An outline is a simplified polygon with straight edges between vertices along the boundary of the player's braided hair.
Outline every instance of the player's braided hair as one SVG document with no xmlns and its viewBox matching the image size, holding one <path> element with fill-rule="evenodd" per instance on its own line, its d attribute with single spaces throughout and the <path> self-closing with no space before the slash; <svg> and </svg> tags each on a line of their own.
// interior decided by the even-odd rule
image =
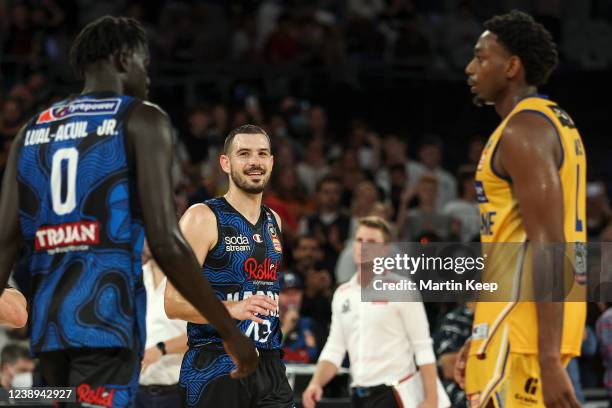
<svg viewBox="0 0 612 408">
<path fill-rule="evenodd" d="M 518 56 L 521 60 L 525 70 L 525 78 L 528 85 L 539 86 L 545 83 L 559 61 L 556 46 L 551 35 L 542 24 L 538 23 L 529 15 L 523 12 L 514 10 L 506 14 L 493 17 L 484 23 L 485 28 L 496 35 L 502 45 L 511 53 Z"/>
<path fill-rule="evenodd" d="M 133 18 L 104 16 L 88 24 L 77 36 L 72 45 L 70 52 L 70 62 L 78 77 L 82 77 L 86 68 L 90 65 L 115 53 L 124 50 L 133 51 L 139 46 L 147 46 L 147 38 L 145 30 L 139 22 Z"/>
</svg>

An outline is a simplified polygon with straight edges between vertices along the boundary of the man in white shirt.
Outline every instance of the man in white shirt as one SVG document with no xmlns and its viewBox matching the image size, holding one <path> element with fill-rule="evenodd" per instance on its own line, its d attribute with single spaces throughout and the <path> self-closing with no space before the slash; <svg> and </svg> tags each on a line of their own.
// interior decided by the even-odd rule
<svg viewBox="0 0 612 408">
<path fill-rule="evenodd" d="M 357 272 L 352 279 L 336 289 L 332 305 L 332 319 L 329 337 L 317 363 L 316 371 L 302 397 L 304 408 L 313 408 L 322 396 L 323 388 L 336 374 L 348 350 L 352 382 L 352 403 L 354 407 L 381 408 L 401 407 L 391 385 L 397 382 L 408 381 L 416 372 L 418 364 L 423 384 L 425 399 L 420 403 L 419 408 L 438 407 L 437 375 L 431 337 L 423 304 L 419 302 L 398 303 L 386 302 L 361 302 L 361 285 L 373 278 L 361 274 L 361 248 L 363 243 L 383 243 L 389 240 L 390 230 L 386 222 L 380 218 L 371 216 L 360 220 L 356 231 L 353 255 L 357 266 Z"/>
<path fill-rule="evenodd" d="M 167 279 L 154 260 L 150 258 L 146 245 L 143 254 L 143 264 L 143 280 L 147 296 L 146 332 L 147 336 L 141 374 L 139 380 L 139 387 L 135 403 L 135 408 L 171 408 L 183 406 L 183 397 L 178 385 L 180 371 L 183 355 L 187 349 L 186 322 L 181 320 L 171 320 L 166 315 L 164 307 L 164 295 Z"/>
</svg>

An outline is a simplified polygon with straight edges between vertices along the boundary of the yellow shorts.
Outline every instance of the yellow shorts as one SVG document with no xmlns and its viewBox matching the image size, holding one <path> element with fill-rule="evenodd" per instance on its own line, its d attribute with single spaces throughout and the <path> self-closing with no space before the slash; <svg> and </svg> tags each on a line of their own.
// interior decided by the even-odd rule
<svg viewBox="0 0 612 408">
<path fill-rule="evenodd" d="M 507 335 L 496 336 L 489 346 L 484 359 L 480 359 L 474 354 L 468 357 L 466 369 L 465 387 L 469 408 L 545 408 L 541 389 L 540 372 L 537 354 L 524 354 L 512 353 L 511 346 L 507 340 Z M 564 366 L 568 363 L 572 356 L 567 356 L 562 358 Z"/>
</svg>

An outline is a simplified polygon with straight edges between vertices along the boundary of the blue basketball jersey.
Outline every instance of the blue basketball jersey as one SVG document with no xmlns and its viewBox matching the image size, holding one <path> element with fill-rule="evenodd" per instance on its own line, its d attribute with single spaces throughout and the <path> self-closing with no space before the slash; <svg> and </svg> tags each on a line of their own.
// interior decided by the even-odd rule
<svg viewBox="0 0 612 408">
<path fill-rule="evenodd" d="M 280 231 L 272 211 L 263 205 L 259 219 L 255 225 L 252 224 L 223 198 L 215 198 L 205 202 L 214 213 L 217 219 L 218 240 L 216 245 L 208 254 L 204 262 L 203 271 L 220 300 L 240 301 L 256 294 L 266 295 L 278 302 L 280 290 L 280 268 L 282 260 L 282 247 Z M 252 321 L 237 321 L 237 325 L 243 333 L 254 341 L 256 347 L 264 349 L 280 349 L 281 339 L 278 310 L 271 316 L 258 316 L 264 320 L 264 324 L 259 324 Z M 211 325 L 188 323 L 187 329 L 190 346 L 195 347 L 205 345 L 222 346 L 220 337 Z"/>
<path fill-rule="evenodd" d="M 27 125 L 18 160 L 19 199 L 21 232 L 27 247 L 27 267 L 31 276 L 32 292 L 30 319 L 32 351 L 39 352 L 76 348 L 134 347 L 138 340 L 140 348 L 144 345 L 146 297 L 142 281 L 141 260 L 144 232 L 136 191 L 134 172 L 128 161 L 126 135 L 127 119 L 137 100 L 130 97 L 111 93 L 97 93 L 77 96 L 57 103 L 33 118 Z"/>
</svg>

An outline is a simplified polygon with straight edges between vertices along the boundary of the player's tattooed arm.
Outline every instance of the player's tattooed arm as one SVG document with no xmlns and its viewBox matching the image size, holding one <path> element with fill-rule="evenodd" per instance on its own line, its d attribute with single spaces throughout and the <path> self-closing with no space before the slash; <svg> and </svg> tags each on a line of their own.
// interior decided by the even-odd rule
<svg viewBox="0 0 612 408">
<path fill-rule="evenodd" d="M 203 265 L 209 251 L 216 245 L 218 238 L 216 217 L 209 207 L 204 204 L 196 204 L 188 209 L 180 221 L 180 228 L 186 240 L 193 249 L 199 264 Z M 263 320 L 256 315 L 267 315 L 276 310 L 277 306 L 275 302 L 267 296 L 259 295 L 255 295 L 240 301 L 222 301 L 232 317 L 238 320 L 252 320 L 263 324 Z M 182 297 L 172 285 L 167 284 L 165 294 L 165 307 L 166 313 L 170 318 L 179 319 L 201 324 L 208 323 L 207 319 L 203 316 L 188 302 Z"/>
<path fill-rule="evenodd" d="M 499 149 L 499 163 L 502 172 L 510 176 L 528 239 L 532 248 L 532 263 L 534 289 L 537 295 L 548 293 L 552 287 L 552 278 L 562 276 L 564 260 L 563 253 L 558 246 L 565 242 L 564 229 L 564 221 L 563 192 L 558 170 L 561 159 L 561 147 L 554 129 L 548 121 L 539 115 L 526 112 L 515 115 L 509 122 L 503 133 Z M 538 328 L 538 354 L 542 376 L 542 388 L 545 406 L 552 407 L 578 406 L 570 380 L 561 362 L 561 341 L 563 329 L 563 302 L 539 301 L 536 305 Z"/>
<path fill-rule="evenodd" d="M 12 144 L 6 166 L 2 184 L 2 188 L 0 196 L 0 238 L 0 294 L 4 290 L 11 271 L 17 258 L 18 252 L 23 241 L 19 225 L 19 211 L 17 170 L 18 164 L 18 155 L 24 134 L 24 129 L 21 129 Z"/>
</svg>

